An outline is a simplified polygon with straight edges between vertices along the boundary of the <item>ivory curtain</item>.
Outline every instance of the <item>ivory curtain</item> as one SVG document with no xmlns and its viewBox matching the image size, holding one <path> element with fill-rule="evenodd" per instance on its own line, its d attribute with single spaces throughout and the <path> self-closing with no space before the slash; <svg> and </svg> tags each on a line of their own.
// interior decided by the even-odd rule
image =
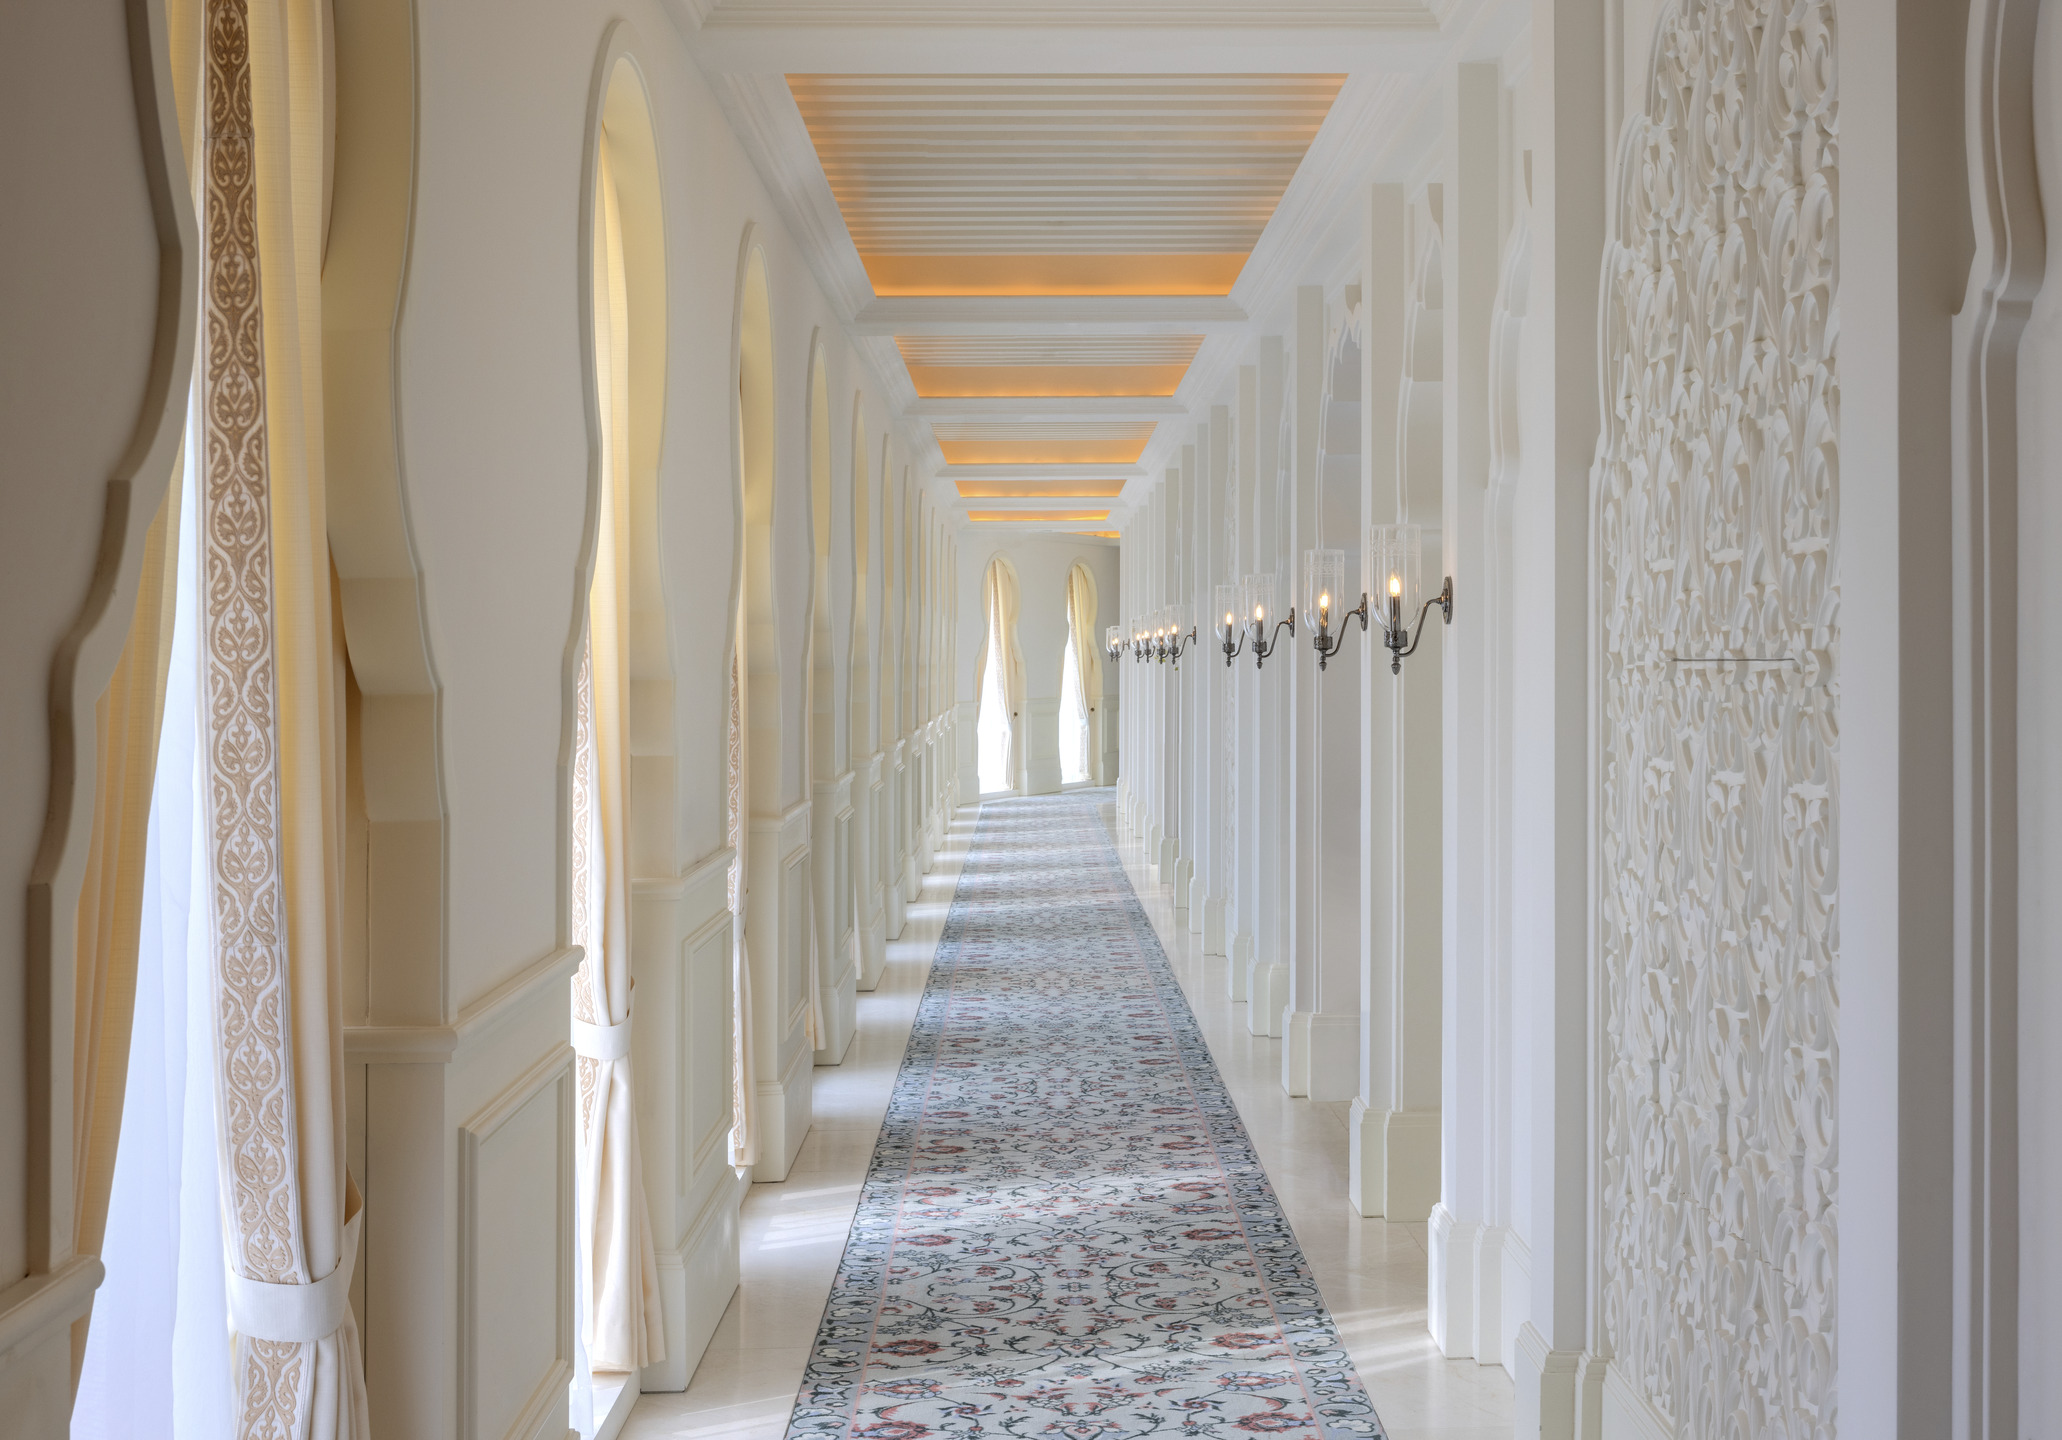
<svg viewBox="0 0 2062 1440">
<path fill-rule="evenodd" d="M 1021 718 L 1027 686 L 1024 664 L 1017 642 L 1019 594 L 1015 572 L 1000 556 L 991 561 L 984 579 L 984 604 L 988 623 L 975 671 L 976 677 L 984 676 L 991 651 L 998 656 L 1009 729 L 1008 770 L 1011 786 L 1021 793 L 1028 792 L 1026 765 L 1027 737 Z M 977 703 L 977 733 L 981 705 Z M 982 689 L 977 679 L 977 695 Z"/>
<path fill-rule="evenodd" d="M 181 487 L 177 470 L 161 508 L 146 536 L 143 570 L 129 636 L 107 689 L 96 705 L 95 808 L 76 931 L 74 1041 L 74 1233 L 77 1252 L 101 1256 L 122 1119 L 135 1001 L 148 832 L 175 611 Z M 77 1394 L 91 1312 L 73 1326 L 72 1381 Z"/>
<path fill-rule="evenodd" d="M 1070 567 L 1067 579 L 1067 593 L 1070 633 L 1081 689 L 1089 751 L 1087 773 L 1092 783 L 1100 783 L 1101 744 L 1094 713 L 1101 700 L 1100 644 L 1095 632 L 1097 598 L 1094 577 L 1086 566 L 1078 562 Z"/>
<path fill-rule="evenodd" d="M 201 764 L 210 878 L 217 1133 L 240 1436 L 356 1440 L 368 1435 L 360 1342 L 347 1297 L 358 1236 L 358 1195 L 345 1169 L 339 985 L 341 864 L 341 645 L 333 613 L 322 461 L 320 266 L 325 184 L 325 30 L 316 0 L 208 0 L 204 9 L 202 342 L 200 349 Z"/>
<path fill-rule="evenodd" d="M 664 1353 L 663 1322 L 637 1133 L 631 1054 L 630 868 L 627 807 L 629 664 L 628 307 L 619 209 L 606 140 L 601 147 L 594 225 L 594 340 L 601 435 L 600 523 L 588 604 L 587 639 L 580 676 L 574 774 L 573 935 L 586 951 L 573 983 L 573 1034 L 578 1080 L 578 1182 L 583 1341 L 591 1369 L 616 1372 L 639 1369 Z"/>
</svg>

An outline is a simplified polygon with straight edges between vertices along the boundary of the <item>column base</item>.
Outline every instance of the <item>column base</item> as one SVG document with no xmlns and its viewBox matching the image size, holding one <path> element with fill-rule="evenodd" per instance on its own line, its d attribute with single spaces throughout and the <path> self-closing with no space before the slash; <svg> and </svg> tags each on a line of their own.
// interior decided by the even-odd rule
<svg viewBox="0 0 2062 1440">
<path fill-rule="evenodd" d="M 863 993 L 876 989 L 883 976 L 886 962 L 887 920 L 885 897 L 881 889 L 877 888 L 868 897 L 868 909 L 859 927 L 860 956 L 857 989 Z"/>
<path fill-rule="evenodd" d="M 1476 1282 L 1476 1242 L 1483 1228 L 1478 1222 L 1457 1220 L 1443 1202 L 1434 1204 L 1429 1218 L 1427 1236 L 1428 1274 L 1428 1328 L 1441 1353 L 1449 1359 L 1474 1358 Z"/>
<path fill-rule="evenodd" d="M 1205 892 L 1200 929 L 1203 938 L 1202 945 L 1203 953 L 1210 955 L 1226 955 L 1226 903 L 1224 897 Z M 1192 907 L 1192 916 L 1196 913 Z"/>
<path fill-rule="evenodd" d="M 1640 1428 L 1638 1416 L 1613 1415 L 1614 1424 L 1606 1425 L 1607 1395 L 1622 1388 L 1607 1382 L 1607 1364 L 1582 1349 L 1553 1350 L 1529 1320 L 1519 1327 L 1514 1348 L 1515 1435 L 1522 1440 L 1599 1440 L 1606 1433 L 1629 1440 L 1647 1440 L 1650 1435 L 1672 1436 L 1672 1428 Z"/>
<path fill-rule="evenodd" d="M 1293 1097 L 1306 1097 L 1309 1091 L 1310 1057 L 1310 1012 L 1290 1010 L 1283 1018 L 1284 1036 L 1282 1083 L 1286 1092 Z"/>
<path fill-rule="evenodd" d="M 913 853 L 904 857 L 902 864 L 901 891 L 905 902 L 914 902 L 920 893 L 921 887 L 921 876 L 916 855 Z"/>
<path fill-rule="evenodd" d="M 899 883 L 887 883 L 883 888 L 885 923 L 885 938 L 890 941 L 899 939 L 906 924 L 906 903 Z"/>
<path fill-rule="evenodd" d="M 1235 953 L 1226 968 L 1226 996 L 1234 1004 L 1247 1003 L 1250 998 L 1250 983 L 1253 972 L 1257 967 L 1252 963 L 1249 946 L 1248 954 L 1243 957 Z"/>
<path fill-rule="evenodd" d="M 825 983 L 824 996 L 826 1011 L 821 1045 L 812 1052 L 813 1064 L 819 1066 L 835 1066 L 842 1063 L 856 1035 L 857 966 L 849 959 L 840 975 Z"/>
<path fill-rule="evenodd" d="M 1358 1015 L 1340 1015 L 1318 1012 L 1308 1016 L 1308 1065 L 1304 1094 L 1313 1101 L 1335 1102 L 1354 1099 L 1358 1089 L 1360 1029 Z"/>
<path fill-rule="evenodd" d="M 1510 1275 L 1520 1245 L 1509 1228 L 1457 1220 L 1442 1202 L 1433 1208 L 1428 1227 L 1428 1326 L 1446 1358 L 1472 1358 L 1483 1364 L 1510 1365 L 1506 1337 L 1512 1328 L 1505 1316 L 1515 1313 L 1506 1304 L 1523 1306 L 1529 1298 L 1522 1274 Z"/>
<path fill-rule="evenodd" d="M 1284 1013 L 1288 1002 L 1289 967 L 1279 962 L 1256 962 L 1249 965 L 1247 1028 L 1250 1035 L 1278 1038 L 1283 1036 Z"/>
<path fill-rule="evenodd" d="M 1438 1110 L 1394 1111 L 1372 1109 L 1356 1098 L 1350 1117 L 1349 1197 L 1358 1215 L 1414 1223 L 1427 1221 L 1440 1194 L 1441 1122 Z"/>
<path fill-rule="evenodd" d="M 1188 914 L 1190 910 L 1191 892 L 1194 882 L 1194 866 L 1192 858 L 1177 852 L 1173 873 L 1174 906 L 1177 913 Z M 1192 921 L 1189 929 L 1197 928 Z"/>
<path fill-rule="evenodd" d="M 639 1393 L 660 1393 L 684 1391 L 740 1281 L 738 1209 L 743 1187 L 724 1175 L 678 1250 L 660 1250 L 656 1259 L 668 1354 L 639 1373 Z"/>
<path fill-rule="evenodd" d="M 799 1048 L 789 1073 L 778 1081 L 758 1081 L 756 1088 L 760 1160 L 749 1171 L 754 1184 L 784 1181 L 812 1123 L 812 1100 L 811 1051 Z"/>
</svg>

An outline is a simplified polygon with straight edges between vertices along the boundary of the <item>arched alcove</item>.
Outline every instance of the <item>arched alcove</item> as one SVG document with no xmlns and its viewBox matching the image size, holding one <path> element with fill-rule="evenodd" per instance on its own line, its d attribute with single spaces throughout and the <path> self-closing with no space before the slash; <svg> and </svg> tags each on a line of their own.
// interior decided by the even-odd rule
<svg viewBox="0 0 2062 1440">
<path fill-rule="evenodd" d="M 983 640 L 975 663 L 977 772 L 981 793 L 1023 792 L 1026 788 L 1025 764 L 1029 738 L 1023 721 L 1026 708 L 1026 675 L 1018 638 L 1018 614 L 1022 595 L 1017 570 L 1007 556 L 997 553 L 982 571 Z"/>
<path fill-rule="evenodd" d="M 637 892 L 674 879 L 678 869 L 673 666 L 658 542 L 658 484 L 667 366 L 665 235 L 655 130 L 643 78 L 629 53 L 607 53 L 602 63 L 599 107 L 586 160 L 588 222 L 581 245 L 584 357 L 589 445 L 587 519 L 579 569 L 571 676 L 572 743 L 566 771 L 565 835 L 566 937 L 583 952 L 572 995 L 577 1085 L 576 1193 L 634 1195 L 628 1207 L 576 1204 L 578 1374 L 596 1376 L 595 1387 L 574 1386 L 575 1421 L 589 1422 L 596 1395 L 668 1356 L 667 1327 L 657 1278 L 659 1241 L 676 1239 L 665 1218 L 678 1207 L 665 1158 L 649 1174 L 640 1142 L 651 1121 L 671 1116 L 664 1091 L 665 1068 L 653 1062 L 683 1039 L 661 1022 L 637 1025 L 655 1056 L 630 1045 L 632 984 L 639 973 L 664 992 L 678 983 L 666 963 L 677 946 L 669 908 L 653 905 Z"/>
</svg>

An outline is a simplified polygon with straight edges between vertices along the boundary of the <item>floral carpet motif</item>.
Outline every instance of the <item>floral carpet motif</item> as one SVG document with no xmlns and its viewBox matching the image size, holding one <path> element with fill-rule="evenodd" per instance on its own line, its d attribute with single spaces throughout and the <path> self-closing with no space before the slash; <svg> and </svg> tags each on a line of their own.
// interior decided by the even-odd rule
<svg viewBox="0 0 2062 1440">
<path fill-rule="evenodd" d="M 1104 790 L 986 804 L 954 898 L 787 1436 L 862 1440 L 997 1436 L 1100 1440 L 1142 1436 L 1380 1437 L 1383 1433 L 1177 982 L 1097 816 Z"/>
</svg>

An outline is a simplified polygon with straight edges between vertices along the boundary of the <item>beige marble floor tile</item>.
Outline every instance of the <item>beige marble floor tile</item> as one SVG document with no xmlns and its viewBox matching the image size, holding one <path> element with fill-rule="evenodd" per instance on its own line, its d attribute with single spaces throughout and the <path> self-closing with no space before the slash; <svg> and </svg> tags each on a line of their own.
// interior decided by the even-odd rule
<svg viewBox="0 0 2062 1440">
<path fill-rule="evenodd" d="M 976 813 L 970 806 L 956 820 L 899 940 L 889 943 L 889 967 L 878 990 L 859 996 L 859 1033 L 843 1064 L 815 1071 L 816 1122 L 786 1182 L 752 1186 L 741 1215 L 743 1282 L 685 1393 L 642 1396 L 621 1435 L 633 1440 L 780 1440 L 836 1268 Z M 1511 1387 L 1503 1369 L 1441 1358 L 1427 1333 L 1425 1226 L 1360 1219 L 1345 1200 L 1349 1103 L 1294 1100 L 1281 1089 L 1280 1040 L 1248 1035 L 1244 1007 L 1224 999 L 1222 959 L 1201 957 L 1165 886 L 1151 886 L 1136 841 L 1120 837 L 1119 852 L 1152 921 L 1392 1440 L 1506 1440 L 1514 1424 Z"/>
</svg>

